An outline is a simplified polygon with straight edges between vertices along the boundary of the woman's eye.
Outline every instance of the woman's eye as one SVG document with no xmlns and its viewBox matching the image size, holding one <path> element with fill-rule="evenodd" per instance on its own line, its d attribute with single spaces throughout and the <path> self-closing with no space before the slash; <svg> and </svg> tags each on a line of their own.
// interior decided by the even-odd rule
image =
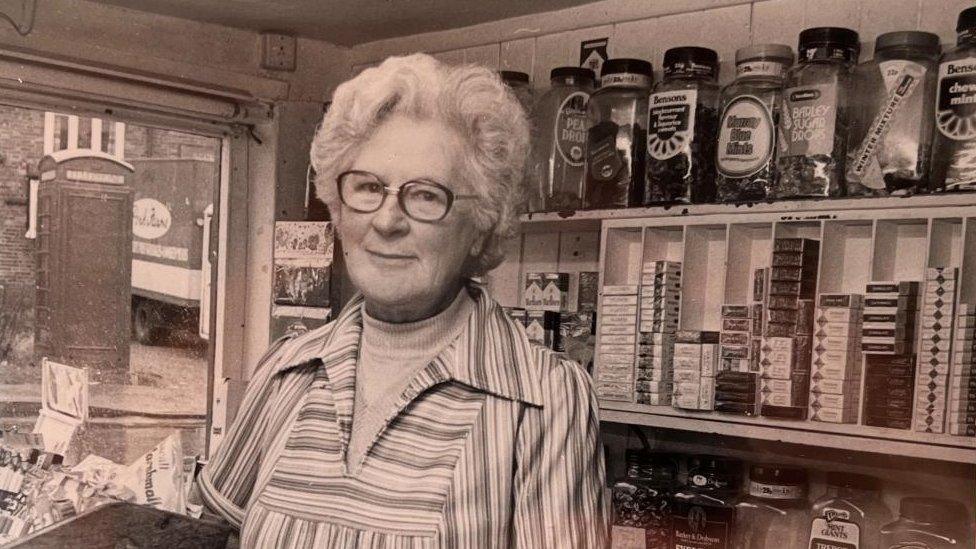
<svg viewBox="0 0 976 549">
<path fill-rule="evenodd" d="M 437 194 L 433 192 L 424 190 L 419 190 L 414 192 L 414 198 L 422 201 L 431 202 L 439 201 L 439 198 Z"/>
<path fill-rule="evenodd" d="M 383 189 L 383 185 L 375 181 L 370 182 L 364 182 L 360 183 L 357 187 L 359 192 L 369 193 L 374 194 L 382 193 Z"/>
</svg>

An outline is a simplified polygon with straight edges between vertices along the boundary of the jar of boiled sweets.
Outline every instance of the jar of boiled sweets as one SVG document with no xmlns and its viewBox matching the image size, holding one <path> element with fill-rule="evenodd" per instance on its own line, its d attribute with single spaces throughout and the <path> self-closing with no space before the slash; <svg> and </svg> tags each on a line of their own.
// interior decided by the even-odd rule
<svg viewBox="0 0 976 549">
<path fill-rule="evenodd" d="M 530 160 L 531 178 L 534 188 L 529 201 L 529 211 L 575 210 L 582 206 L 582 195 L 585 170 L 585 155 L 587 128 L 587 110 L 590 97 L 594 90 L 595 74 L 591 69 L 576 67 L 557 67 L 550 72 L 551 87 L 537 101 L 532 113 L 533 127 L 533 148 Z"/>
<path fill-rule="evenodd" d="M 648 112 L 647 157 L 647 175 L 644 204 L 673 203 L 711 203 L 715 197 L 715 135 L 718 123 L 719 89 L 718 82 L 719 62 L 717 53 L 711 49 L 699 47 L 679 47 L 666 50 L 664 57 L 664 78 L 655 88 L 650 98 Z"/>
<path fill-rule="evenodd" d="M 973 534 L 970 524 L 971 517 L 965 505 L 958 501 L 928 497 L 907 497 L 900 500 L 900 518 L 881 527 L 881 547 L 891 548 L 960 549 L 973 547 Z"/>
<path fill-rule="evenodd" d="M 809 536 L 809 547 L 864 549 L 878 547 L 880 527 L 891 519 L 891 513 L 882 498 L 880 482 L 877 478 L 854 473 L 831 471 L 826 474 L 826 492 L 812 503 L 808 528 Z"/>
<path fill-rule="evenodd" d="M 672 497 L 672 547 L 693 547 L 697 549 L 725 549 L 733 547 L 736 525 L 736 506 L 742 481 L 742 462 L 736 459 L 713 456 L 696 456 L 689 459 L 687 483 Z"/>
<path fill-rule="evenodd" d="M 669 549 L 670 539 L 670 498 L 676 486 L 677 468 L 675 461 L 668 456 L 637 449 L 628 449 L 626 453 L 627 475 L 614 483 L 612 490 L 612 510 L 613 516 L 611 530 L 612 548 L 638 547 L 652 549 Z"/>
<path fill-rule="evenodd" d="M 957 47 L 943 54 L 939 64 L 934 120 L 936 128 L 932 160 L 933 168 L 931 188 L 937 190 L 976 191 L 976 7 L 963 10 L 959 15 L 957 27 Z"/>
<path fill-rule="evenodd" d="M 781 104 L 783 85 L 787 70 L 792 66 L 794 55 L 790 46 L 779 44 L 758 44 L 737 49 L 735 56 L 737 78 L 722 90 L 716 158 L 716 179 L 718 202 L 756 201 L 765 199 L 775 183 L 776 132 Z"/>
<path fill-rule="evenodd" d="M 800 468 L 786 466 L 761 464 L 750 467 L 748 487 L 748 496 L 742 499 L 737 506 L 735 541 L 731 546 L 740 549 L 809 549 L 805 535 L 800 533 L 806 531 L 809 506 L 807 498 L 808 484 L 806 471 Z"/>
<path fill-rule="evenodd" d="M 902 31 L 882 34 L 876 39 L 874 59 L 857 66 L 855 70 L 850 143 L 846 164 L 846 182 L 849 195 L 882 196 L 892 194 L 910 194 L 928 189 L 934 118 L 933 114 L 938 58 L 940 51 L 939 36 L 928 32 Z"/>
<path fill-rule="evenodd" d="M 652 84 L 652 68 L 649 62 L 637 59 L 618 58 L 605 61 L 601 69 L 601 86 L 591 97 L 588 108 L 586 160 L 584 192 L 584 208 L 620 208 L 638 206 L 642 203 L 645 173 L 646 128 L 648 97 Z"/>
<path fill-rule="evenodd" d="M 816 197 L 841 196 L 846 194 L 844 178 L 849 129 L 849 104 L 853 80 L 852 70 L 857 61 L 859 50 L 859 38 L 857 32 L 846 28 L 830 27 L 817 27 L 802 31 L 799 38 L 798 63 L 788 72 L 783 98 L 779 129 L 778 179 L 770 194 L 772 198 Z"/>
</svg>

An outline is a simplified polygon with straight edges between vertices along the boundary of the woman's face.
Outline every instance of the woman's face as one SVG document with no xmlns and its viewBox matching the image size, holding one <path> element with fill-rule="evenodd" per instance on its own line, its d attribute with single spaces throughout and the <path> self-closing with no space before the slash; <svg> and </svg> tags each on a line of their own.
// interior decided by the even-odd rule
<svg viewBox="0 0 976 549">
<path fill-rule="evenodd" d="M 353 282 L 364 295 L 368 312 L 374 317 L 391 322 L 406 322 L 430 317 L 449 305 L 463 284 L 464 269 L 467 261 L 480 250 L 483 240 L 470 214 L 476 200 L 456 200 L 447 215 L 439 221 L 423 222 L 408 217 L 401 209 L 392 191 L 377 211 L 361 214 L 342 203 L 337 221 L 348 271 Z M 361 148 L 349 169 L 372 173 L 394 190 L 410 180 L 425 180 L 439 183 L 458 195 L 473 194 L 467 182 L 454 179 L 455 161 L 462 152 L 461 138 L 452 129 L 435 120 L 418 120 L 396 114 L 384 122 Z"/>
</svg>

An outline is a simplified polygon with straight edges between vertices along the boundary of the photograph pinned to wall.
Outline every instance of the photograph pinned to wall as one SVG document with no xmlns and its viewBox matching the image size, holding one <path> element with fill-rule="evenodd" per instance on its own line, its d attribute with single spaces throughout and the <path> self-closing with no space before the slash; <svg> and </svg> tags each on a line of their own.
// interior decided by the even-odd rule
<svg viewBox="0 0 976 549">
<path fill-rule="evenodd" d="M 334 238 L 331 224 L 327 222 L 302 222 L 280 221 L 275 223 L 273 300 L 276 305 L 289 305 L 305 307 L 328 307 L 334 244 Z"/>
<path fill-rule="evenodd" d="M 323 307 L 306 307 L 274 304 L 272 310 L 270 329 L 272 341 L 286 335 L 298 335 L 315 329 L 326 324 L 330 320 L 331 308 Z"/>
</svg>

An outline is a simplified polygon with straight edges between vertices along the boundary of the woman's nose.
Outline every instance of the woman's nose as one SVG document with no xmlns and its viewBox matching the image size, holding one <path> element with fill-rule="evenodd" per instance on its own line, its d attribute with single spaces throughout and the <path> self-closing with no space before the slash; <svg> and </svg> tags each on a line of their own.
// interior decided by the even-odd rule
<svg viewBox="0 0 976 549">
<path fill-rule="evenodd" d="M 400 207 L 396 194 L 390 193 L 386 197 L 380 208 L 374 213 L 370 223 L 379 233 L 388 234 L 406 231 L 409 227 L 409 223 L 405 214 Z"/>
</svg>

